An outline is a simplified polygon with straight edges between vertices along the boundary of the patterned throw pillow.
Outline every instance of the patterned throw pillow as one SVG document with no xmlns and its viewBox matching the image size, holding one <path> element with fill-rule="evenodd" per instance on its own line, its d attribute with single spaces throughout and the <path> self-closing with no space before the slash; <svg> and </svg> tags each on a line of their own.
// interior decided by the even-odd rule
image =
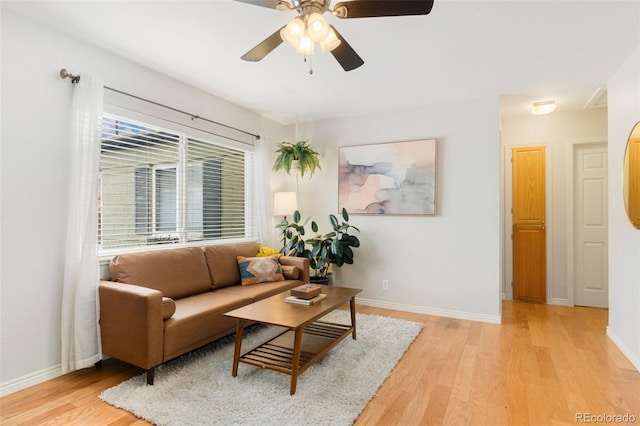
<svg viewBox="0 0 640 426">
<path fill-rule="evenodd" d="M 284 279 L 280 265 L 276 256 L 262 257 L 247 257 L 237 256 L 240 273 L 243 286 L 266 282 L 281 281 Z"/>
</svg>

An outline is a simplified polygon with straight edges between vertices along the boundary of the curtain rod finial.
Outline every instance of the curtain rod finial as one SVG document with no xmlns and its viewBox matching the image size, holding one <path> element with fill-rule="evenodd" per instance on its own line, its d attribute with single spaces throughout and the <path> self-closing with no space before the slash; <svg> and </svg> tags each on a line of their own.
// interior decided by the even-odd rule
<svg viewBox="0 0 640 426">
<path fill-rule="evenodd" d="M 78 83 L 80 80 L 80 76 L 70 74 L 66 69 L 62 68 L 59 72 L 59 74 L 62 79 L 69 78 L 70 78 L 72 83 Z"/>
</svg>

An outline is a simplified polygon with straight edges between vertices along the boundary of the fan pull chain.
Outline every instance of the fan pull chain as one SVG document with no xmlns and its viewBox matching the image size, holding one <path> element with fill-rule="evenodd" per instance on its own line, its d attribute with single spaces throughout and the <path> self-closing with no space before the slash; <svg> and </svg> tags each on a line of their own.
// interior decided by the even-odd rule
<svg viewBox="0 0 640 426">
<path fill-rule="evenodd" d="M 310 56 L 309 59 L 309 66 L 310 64 L 309 73 L 311 75 L 313 75 L 312 62 L 312 60 L 313 56 Z M 304 57 L 304 61 L 306 64 L 307 60 L 307 56 L 305 52 Z"/>
</svg>

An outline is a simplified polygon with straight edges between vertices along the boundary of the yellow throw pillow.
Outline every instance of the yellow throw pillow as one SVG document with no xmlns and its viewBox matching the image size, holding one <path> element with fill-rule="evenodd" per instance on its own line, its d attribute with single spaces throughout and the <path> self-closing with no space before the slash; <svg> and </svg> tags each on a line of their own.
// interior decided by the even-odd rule
<svg viewBox="0 0 640 426">
<path fill-rule="evenodd" d="M 260 246 L 257 254 L 256 257 L 260 257 L 275 256 L 279 257 L 283 255 L 281 253 L 276 249 L 272 247 L 268 246 Z"/>
</svg>

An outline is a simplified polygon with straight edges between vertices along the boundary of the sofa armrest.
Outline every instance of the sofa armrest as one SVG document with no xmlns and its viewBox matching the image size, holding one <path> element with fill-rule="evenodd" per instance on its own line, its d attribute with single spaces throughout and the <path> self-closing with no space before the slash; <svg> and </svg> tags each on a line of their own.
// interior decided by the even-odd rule
<svg viewBox="0 0 640 426">
<path fill-rule="evenodd" d="M 101 336 L 104 353 L 118 359 L 145 369 L 150 369 L 162 363 L 163 359 L 163 296 L 160 291 L 136 285 L 106 281 L 101 281 L 99 287 Z"/>
<path fill-rule="evenodd" d="M 306 258 L 300 257 L 284 256 L 279 257 L 279 262 L 283 265 L 293 266 L 300 270 L 300 280 L 305 283 L 309 283 L 310 277 L 309 260 Z"/>
</svg>

